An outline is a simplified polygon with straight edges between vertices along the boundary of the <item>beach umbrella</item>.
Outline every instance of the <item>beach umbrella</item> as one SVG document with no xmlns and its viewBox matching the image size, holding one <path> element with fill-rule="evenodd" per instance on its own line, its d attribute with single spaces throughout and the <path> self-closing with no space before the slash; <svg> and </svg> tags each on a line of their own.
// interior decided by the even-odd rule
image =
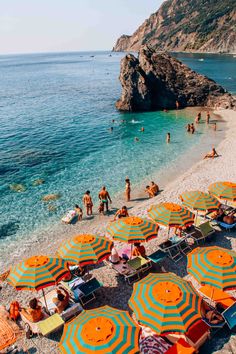
<svg viewBox="0 0 236 354">
<path fill-rule="evenodd" d="M 207 210 L 212 211 L 217 210 L 220 206 L 220 202 L 213 196 L 207 193 L 205 193 L 201 191 L 187 191 L 180 196 L 181 201 L 184 206 L 194 210 L 207 211 Z"/>
<path fill-rule="evenodd" d="M 215 182 L 208 187 L 209 192 L 221 199 L 230 200 L 236 200 L 236 183 L 228 182 Z"/>
<path fill-rule="evenodd" d="M 133 311 L 138 321 L 143 325 L 149 327 L 158 334 L 172 331 L 177 332 L 186 332 L 190 327 L 193 324 L 201 318 L 201 303 L 202 299 L 192 285 L 192 284 L 184 280 L 173 273 L 155 274 L 150 273 L 148 276 L 135 283 L 134 283 L 132 295 L 129 301 L 129 306 Z"/>
<path fill-rule="evenodd" d="M 82 267 L 87 265 L 94 264 L 100 262 L 109 257 L 113 246 L 112 242 L 106 238 L 89 234 L 81 234 L 76 236 L 71 239 L 64 242 L 62 244 L 58 250 L 57 255 L 67 261 L 71 264 L 77 264 Z"/>
<path fill-rule="evenodd" d="M 188 266 L 187 264 L 188 273 L 192 275 L 199 283 L 212 285 L 218 288 L 223 289 L 231 288 L 236 287 L 236 253 L 232 251 L 216 246 L 210 247 L 198 247 L 188 254 Z"/>
<path fill-rule="evenodd" d="M 156 237 L 159 226 L 149 220 L 143 219 L 139 217 L 133 216 L 129 217 L 125 217 L 111 223 L 109 225 L 107 228 L 107 232 L 111 235 L 113 239 L 117 241 L 131 243 L 140 242 L 144 242 Z"/>
<path fill-rule="evenodd" d="M 47 307 L 45 295 L 43 289 L 50 286 L 55 285 L 62 279 L 71 273 L 69 272 L 67 262 L 62 259 L 58 258 L 50 257 L 42 255 L 37 256 L 33 256 L 11 267 L 7 280 L 10 284 L 18 290 L 38 290 L 42 289 L 45 302 Z"/>
<path fill-rule="evenodd" d="M 61 353 L 77 354 L 82 353 L 91 354 L 95 353 L 106 354 L 132 354 L 139 353 L 139 333 L 140 329 L 134 322 L 127 311 L 123 311 L 107 306 L 84 311 L 72 321 L 65 325 L 62 337 L 59 345 L 59 349 Z"/>
<path fill-rule="evenodd" d="M 161 204 L 150 206 L 152 207 L 148 210 L 148 214 L 151 219 L 152 219 L 158 224 L 165 226 L 169 228 L 174 227 L 180 228 L 189 226 L 193 224 L 194 222 L 195 216 L 192 212 L 185 208 L 180 205 L 173 203 L 159 203 Z"/>
</svg>

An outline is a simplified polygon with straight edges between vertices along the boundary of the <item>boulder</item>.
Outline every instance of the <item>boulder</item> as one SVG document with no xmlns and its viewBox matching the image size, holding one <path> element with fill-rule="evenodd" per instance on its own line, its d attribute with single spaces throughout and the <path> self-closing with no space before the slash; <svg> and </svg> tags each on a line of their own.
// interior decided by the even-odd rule
<svg viewBox="0 0 236 354">
<path fill-rule="evenodd" d="M 50 201 L 59 199 L 61 196 L 60 194 L 49 194 L 42 197 L 42 199 L 43 202 L 48 202 Z"/>
<path fill-rule="evenodd" d="M 232 95 L 214 81 L 203 75 L 197 73 L 175 58 L 166 53 L 160 53 L 155 51 L 147 46 L 143 46 L 140 51 L 138 58 L 131 54 L 126 55 L 121 61 L 120 77 L 119 77 L 122 87 L 122 93 L 121 97 L 116 103 L 117 109 L 124 111 L 145 111 L 169 109 L 175 109 L 177 100 L 179 107 L 182 108 L 189 106 L 207 106 L 221 108 L 234 108 L 236 104 Z"/>
</svg>

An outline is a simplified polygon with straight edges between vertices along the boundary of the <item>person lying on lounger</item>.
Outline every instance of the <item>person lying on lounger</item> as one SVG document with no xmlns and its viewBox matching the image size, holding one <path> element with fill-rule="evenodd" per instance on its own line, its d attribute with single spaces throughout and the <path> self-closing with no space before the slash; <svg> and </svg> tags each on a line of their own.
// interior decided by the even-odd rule
<svg viewBox="0 0 236 354">
<path fill-rule="evenodd" d="M 205 155 L 204 159 L 211 158 L 219 157 L 219 156 L 214 147 L 213 147 L 211 152 Z"/>
<path fill-rule="evenodd" d="M 234 210 L 233 212 L 225 216 L 224 215 L 223 222 L 230 225 L 231 225 L 235 223 L 236 223 L 236 217 L 234 215 Z"/>
<path fill-rule="evenodd" d="M 56 306 L 55 313 L 61 313 L 68 307 L 69 303 L 69 294 L 66 290 L 62 288 L 58 288 L 57 293 L 57 297 L 52 300 L 53 302 Z"/>
<path fill-rule="evenodd" d="M 202 301 L 201 306 L 201 313 L 203 317 L 204 318 L 211 324 L 218 324 L 224 321 L 223 317 L 215 310 L 210 307 L 205 301 Z"/>
</svg>

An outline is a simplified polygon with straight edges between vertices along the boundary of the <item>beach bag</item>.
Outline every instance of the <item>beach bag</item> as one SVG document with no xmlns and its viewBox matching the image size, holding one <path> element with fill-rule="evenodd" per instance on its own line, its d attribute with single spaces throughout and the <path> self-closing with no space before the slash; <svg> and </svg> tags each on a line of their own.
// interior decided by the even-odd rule
<svg viewBox="0 0 236 354">
<path fill-rule="evenodd" d="M 15 321 L 17 320 L 20 314 L 20 310 L 19 312 L 20 307 L 18 301 L 14 301 L 10 304 L 10 308 L 9 312 L 10 314 L 10 318 Z"/>
</svg>

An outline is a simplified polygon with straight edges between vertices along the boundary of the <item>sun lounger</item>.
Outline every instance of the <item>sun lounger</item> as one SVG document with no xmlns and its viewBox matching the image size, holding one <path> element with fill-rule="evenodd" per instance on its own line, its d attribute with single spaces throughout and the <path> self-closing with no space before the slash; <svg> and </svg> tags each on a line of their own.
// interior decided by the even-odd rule
<svg viewBox="0 0 236 354">
<path fill-rule="evenodd" d="M 30 329 L 30 331 L 34 334 L 38 334 L 38 336 L 41 332 L 40 333 L 40 328 L 38 326 L 39 322 L 33 322 L 29 320 L 24 316 L 22 312 L 20 314 L 21 318 L 24 323 L 24 328 L 26 332 Z M 43 312 L 43 320 L 47 319 L 50 316 L 45 312 Z"/>
<path fill-rule="evenodd" d="M 199 320 L 190 327 L 188 331 L 184 334 L 180 333 L 169 333 L 164 336 L 171 342 L 175 344 L 180 338 L 184 339 L 187 343 L 197 351 L 206 341 L 210 336 L 210 328 L 203 320 Z"/>
<path fill-rule="evenodd" d="M 206 284 L 200 287 L 199 290 L 202 294 L 216 303 L 221 305 L 224 309 L 226 309 L 231 306 L 236 302 L 236 299 L 226 292 L 212 286 Z"/>
<path fill-rule="evenodd" d="M 76 219 L 78 215 L 77 214 L 75 211 L 76 210 L 72 210 L 68 211 L 66 215 L 63 217 L 62 217 L 61 221 L 66 224 L 70 224 L 72 221 Z"/>
<path fill-rule="evenodd" d="M 53 332 L 57 331 L 58 330 L 64 325 L 64 321 L 60 315 L 58 314 L 54 314 L 46 319 L 39 322 L 38 325 L 40 332 L 43 336 L 46 336 Z"/>
<path fill-rule="evenodd" d="M 222 311 L 222 315 L 225 320 L 227 324 L 230 329 L 231 330 L 235 329 L 236 325 L 236 302 L 233 303 L 235 304 L 233 304 L 229 307 L 223 312 Z"/>
<path fill-rule="evenodd" d="M 132 268 L 128 263 L 128 262 L 123 259 L 122 258 L 118 264 L 112 264 L 112 268 L 120 275 L 124 277 L 125 281 L 130 285 L 135 281 L 137 281 L 140 277 L 139 278 L 139 273 Z"/>
<path fill-rule="evenodd" d="M 130 259 L 127 263 L 131 268 L 138 272 L 144 272 L 149 269 L 150 269 L 152 265 L 150 260 L 140 256 L 137 256 L 137 257 Z"/>
<path fill-rule="evenodd" d="M 159 245 L 159 246 L 161 249 L 162 250 L 167 253 L 167 254 L 174 262 L 178 262 L 183 256 L 178 246 L 178 243 L 174 243 L 174 244 L 169 240 L 165 242 Z"/>
<path fill-rule="evenodd" d="M 206 239 L 210 239 L 215 233 L 216 232 L 214 228 L 211 226 L 210 221 L 207 221 L 195 227 L 195 231 L 194 228 L 190 235 L 196 242 L 198 245 L 201 241 L 205 242 Z"/>
<path fill-rule="evenodd" d="M 166 253 L 161 250 L 157 250 L 156 252 L 152 253 L 152 254 L 147 256 L 147 258 L 149 258 L 153 263 L 157 264 L 159 263 L 166 258 L 167 254 L 166 256 Z"/>
<path fill-rule="evenodd" d="M 229 231 L 234 228 L 236 227 L 236 223 L 232 224 L 228 224 L 223 222 L 218 221 L 220 222 L 217 222 L 219 226 L 227 231 Z"/>
<path fill-rule="evenodd" d="M 167 350 L 166 354 L 192 354 L 196 352 L 195 348 L 194 348 L 182 338 L 180 338 L 171 348 Z"/>
<path fill-rule="evenodd" d="M 96 278 L 93 278 L 88 281 L 89 282 L 85 282 L 77 287 L 79 288 L 79 289 L 81 293 L 79 296 L 79 301 L 80 301 L 82 305 L 84 305 L 91 301 L 95 299 L 95 292 L 103 286 L 103 284 L 99 282 Z"/>
</svg>

